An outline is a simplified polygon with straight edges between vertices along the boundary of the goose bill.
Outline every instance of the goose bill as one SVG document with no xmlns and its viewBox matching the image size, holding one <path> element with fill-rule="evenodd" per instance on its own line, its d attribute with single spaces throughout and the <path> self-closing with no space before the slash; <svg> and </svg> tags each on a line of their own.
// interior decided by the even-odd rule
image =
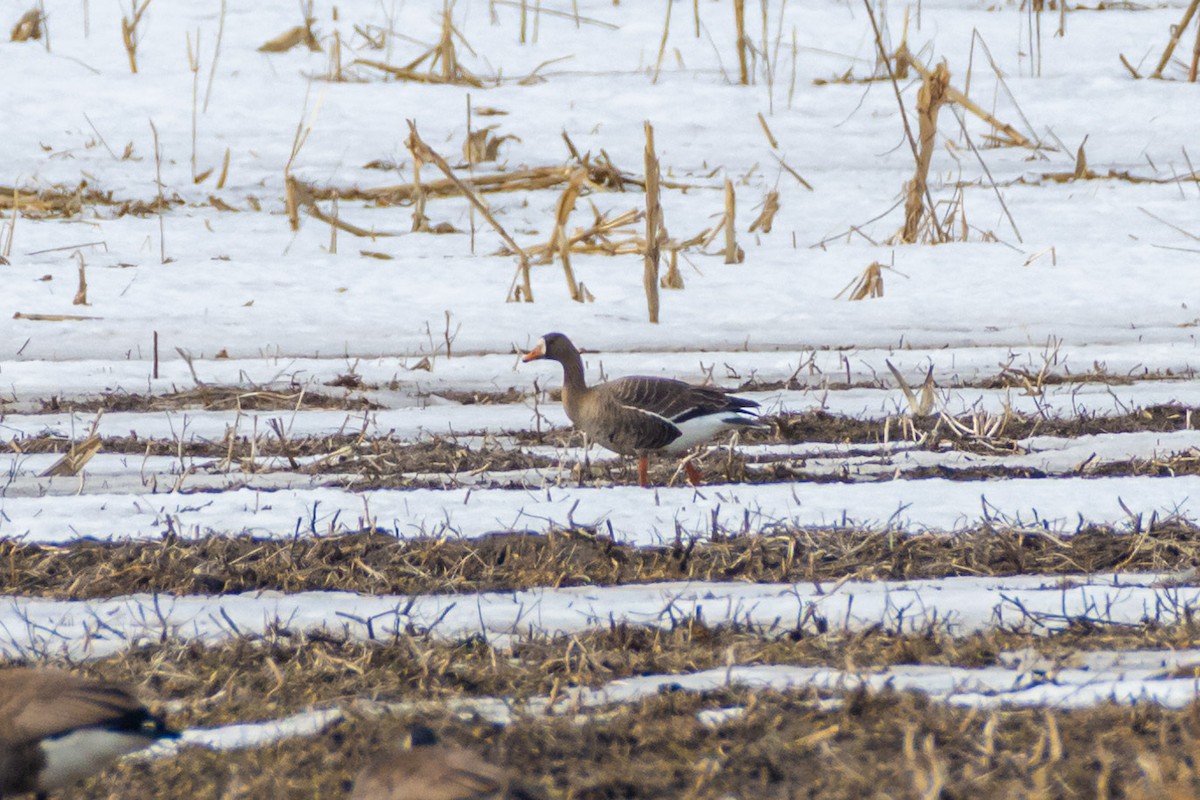
<svg viewBox="0 0 1200 800">
<path fill-rule="evenodd" d="M 545 356 L 546 347 L 544 339 L 541 339 L 522 359 L 523 362 L 529 362 L 536 360 L 543 359 Z"/>
</svg>

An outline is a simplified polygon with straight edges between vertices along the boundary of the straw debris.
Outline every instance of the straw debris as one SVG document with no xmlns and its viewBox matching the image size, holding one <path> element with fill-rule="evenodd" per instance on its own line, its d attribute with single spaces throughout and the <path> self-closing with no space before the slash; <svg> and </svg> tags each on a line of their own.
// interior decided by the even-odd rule
<svg viewBox="0 0 1200 800">
<path fill-rule="evenodd" d="M 884 285 L 882 275 L 883 265 L 878 262 L 873 262 L 862 273 L 834 297 L 838 299 L 849 292 L 847 299 L 851 301 L 858 301 L 869 298 L 876 298 L 884 296 Z"/>
<path fill-rule="evenodd" d="M 509 301 L 522 300 L 533 303 L 533 294 L 531 285 L 529 257 L 500 224 L 493 215 L 490 209 L 476 193 L 454 173 L 449 164 L 420 138 L 415 123 L 409 119 L 408 124 L 410 131 L 406 144 L 413 155 L 415 164 L 432 163 L 438 167 L 452 184 L 461 192 L 492 226 L 512 251 L 516 253 L 519 261 L 518 272 L 509 293 Z"/>
<path fill-rule="evenodd" d="M 948 83 L 948 69 L 944 86 L 939 87 L 940 97 L 939 104 L 943 102 L 952 102 L 964 108 L 989 124 L 997 133 L 991 138 L 995 144 L 1025 147 L 1035 149 L 1038 145 L 1019 132 L 1012 126 L 1003 122 L 974 102 L 963 92 Z M 913 68 L 922 78 L 926 86 L 934 81 L 936 70 L 931 70 L 923 64 L 902 44 L 895 56 L 896 61 L 902 60 Z M 943 79 L 939 76 L 936 82 L 941 83 Z M 922 102 L 918 99 L 918 110 Z"/>
<path fill-rule="evenodd" d="M 244 410 L 347 409 L 378 408 L 375 404 L 361 396 L 334 397 L 300 386 L 289 386 L 283 389 L 269 388 L 265 386 L 231 386 L 203 383 L 194 388 L 157 395 L 146 395 L 121 391 L 110 392 L 96 397 L 75 398 L 68 400 L 54 397 L 43 402 L 43 410 L 48 413 L 68 411 L 82 413 L 107 411 L 118 412 L 150 412 L 187 409 L 222 410 Z"/>
<path fill-rule="evenodd" d="M 64 545 L 29 544 L 14 539 L 0 540 L 0 551 L 10 592 L 42 597 L 79 600 L 151 592 L 179 595 L 205 593 L 339 591 L 400 595 L 520 590 L 540 586 L 607 586 L 691 580 L 772 583 L 905 580 L 958 576 L 1073 575 L 1121 570 L 1167 574 L 1200 565 L 1200 529 L 1185 520 L 1164 520 L 1132 537 L 1126 528 L 1091 526 L 1059 536 L 1039 528 L 997 522 L 962 531 L 899 531 L 885 527 L 795 527 L 762 520 L 659 546 L 639 547 L 615 542 L 593 528 L 574 526 L 543 535 L 508 530 L 472 540 L 452 536 L 415 538 L 377 529 L 291 538 L 207 535 L 202 537 L 168 535 L 160 540 L 80 540 Z"/>
<path fill-rule="evenodd" d="M 123 44 L 126 50 L 132 74 L 138 73 L 137 62 L 137 49 L 139 40 L 138 33 L 138 26 L 151 1 L 152 0 L 142 0 L 139 6 L 138 0 L 130 0 L 131 8 L 131 14 L 127 17 L 122 17 L 121 24 Z"/>
<path fill-rule="evenodd" d="M 1158 63 L 1150 76 L 1153 79 L 1162 79 L 1164 70 L 1170 62 L 1173 53 L 1200 6 L 1200 0 L 1191 0 L 1179 24 L 1170 26 L 1170 38 Z M 1197 78 L 1198 66 L 1200 66 L 1200 29 L 1198 29 L 1196 44 L 1193 50 L 1192 59 L 1188 72 L 1188 82 L 1195 82 Z"/>
<path fill-rule="evenodd" d="M 445 84 L 469 86 L 479 88 L 500 83 L 497 79 L 484 79 L 475 75 L 462 65 L 458 58 L 457 49 L 459 43 L 474 56 L 475 52 L 454 24 L 451 14 L 451 7 L 448 1 L 443 6 L 441 32 L 438 43 L 404 66 L 394 66 L 378 61 L 358 58 L 352 63 L 378 70 L 395 79 L 432 84 Z M 428 60 L 428 67 L 424 70 L 417 69 Z"/>
<path fill-rule="evenodd" d="M 10 41 L 19 42 L 33 40 L 40 40 L 42 36 L 42 23 L 43 17 L 40 9 L 34 8 L 24 13 L 11 30 Z"/>
<path fill-rule="evenodd" d="M 779 192 L 775 190 L 769 190 L 761 205 L 761 211 L 749 227 L 749 232 L 760 231 L 765 234 L 771 232 L 774 219 L 780 208 L 779 197 Z"/>
<path fill-rule="evenodd" d="M 77 251 L 75 254 L 78 262 L 78 286 L 77 291 L 72 301 L 73 305 L 88 305 L 87 294 L 87 288 L 85 262 L 82 254 Z"/>
<path fill-rule="evenodd" d="M 536 696 L 531 684 L 514 677 L 521 672 L 537 677 L 538 695 L 562 694 L 573 685 L 600 685 L 608 663 L 619 676 L 633 663 L 678 664 L 677 673 L 711 663 L 722 645 L 759 652 L 755 639 L 731 639 L 691 620 L 664 634 L 618 625 L 602 637 L 558 638 L 526 648 L 501 649 L 477 640 L 442 646 L 405 634 L 389 645 L 362 645 L 326 636 L 303 637 L 286 631 L 262 643 L 239 641 L 219 648 L 161 644 L 82 665 L 87 674 L 132 682 L 168 703 L 174 723 L 202 728 L 251 719 L 270 720 L 307 708 L 341 707 L 343 718 L 313 737 L 293 737 L 256 747 L 216 751 L 191 746 L 172 758 L 123 760 L 69 796 L 277 798 L 345 797 L 356 772 L 373 755 L 397 742 L 412 722 L 428 723 L 444 739 L 499 763 L 519 765 L 523 781 L 553 798 L 689 798 L 696 800 L 751 796 L 783 799 L 807 796 L 844 800 L 914 794 L 909 787 L 938 785 L 943 797 L 1095 796 L 1100 785 L 1108 796 L 1141 799 L 1194 797 L 1197 781 L 1190 757 L 1200 741 L 1195 705 L 1178 709 L 1147 703 L 1071 709 L 1003 708 L 992 711 L 934 702 L 917 692 L 795 689 L 784 693 L 732 684 L 704 693 L 670 687 L 632 703 L 580 710 L 561 700 L 556 713 L 520 712 L 524 699 Z M 471 698 L 512 697 L 516 713 L 509 725 L 498 725 L 471 711 Z M 873 642 L 892 644 L 886 635 L 876 632 L 856 645 L 830 648 L 825 663 L 837 667 L 874 661 L 854 657 Z M 894 642 L 895 660 L 905 661 L 903 645 L 915 647 L 910 662 L 945 639 L 911 636 Z M 992 664 L 1005 640 L 999 637 L 974 645 L 978 666 Z M 714 726 L 704 712 L 738 709 Z M 811 637 L 819 645 L 834 639 L 825 635 Z"/>
<path fill-rule="evenodd" d="M 490 126 L 477 130 L 471 131 L 463 146 L 463 159 L 470 165 L 496 161 L 499 154 L 499 148 L 505 141 L 512 140 L 520 141 L 519 137 L 512 135 L 495 136 L 492 132 L 500 126 Z"/>
<path fill-rule="evenodd" d="M 304 25 L 296 26 L 270 39 L 257 48 L 258 52 L 275 53 L 286 52 L 302 44 L 312 52 L 321 52 L 322 48 L 313 29 L 314 18 L 306 18 Z"/>
<path fill-rule="evenodd" d="M 101 438 L 94 433 L 78 444 L 72 444 L 70 450 L 50 467 L 40 474 L 44 477 L 64 477 L 77 475 L 90 460 L 101 448 Z"/>
</svg>

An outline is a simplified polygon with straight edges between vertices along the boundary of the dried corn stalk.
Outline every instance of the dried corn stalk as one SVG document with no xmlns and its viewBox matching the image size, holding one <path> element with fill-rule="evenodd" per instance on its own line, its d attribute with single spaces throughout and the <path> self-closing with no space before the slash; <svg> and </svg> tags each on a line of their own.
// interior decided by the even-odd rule
<svg viewBox="0 0 1200 800">
<path fill-rule="evenodd" d="M 101 438 L 96 434 L 92 434 L 82 442 L 72 445 L 69 451 L 65 454 L 49 468 L 42 473 L 42 477 L 64 477 L 77 475 L 93 456 L 101 449 Z"/>
<path fill-rule="evenodd" d="M 1020 133 L 1014 128 L 995 117 L 969 98 L 966 94 L 947 83 L 944 92 L 944 100 L 956 103 L 992 126 L 1003 139 L 996 137 L 997 142 L 1030 148 L 1036 148 L 1036 144 Z M 897 61 L 903 59 L 917 71 L 927 84 L 932 78 L 935 72 L 920 62 L 907 50 L 906 46 L 902 44 L 895 54 Z"/>
<path fill-rule="evenodd" d="M 921 394 L 919 400 L 897 368 L 889 360 L 884 360 L 906 398 L 914 416 L 926 416 L 931 412 L 935 401 L 934 391 L 936 387 L 933 377 L 933 369 L 931 365 L 921 387 Z"/>
<path fill-rule="evenodd" d="M 660 281 L 660 287 L 667 289 L 681 289 L 685 288 L 681 274 L 678 267 L 678 255 L 680 247 L 679 243 L 668 243 L 669 257 L 667 274 Z"/>
<path fill-rule="evenodd" d="M 141 19 L 152 0 L 143 0 L 139 6 L 137 0 L 132 0 L 131 17 L 122 17 L 121 24 L 123 41 L 127 54 L 132 74 L 138 73 L 136 53 L 138 44 L 138 36 L 137 29 Z"/>
<path fill-rule="evenodd" d="M 741 247 L 736 244 L 736 200 L 732 181 L 727 178 L 725 182 L 724 193 L 725 214 L 723 223 L 725 234 L 725 264 L 731 264 L 743 263 L 745 255 Z"/>
<path fill-rule="evenodd" d="M 40 9 L 31 9 L 21 16 L 11 31 L 11 41 L 16 42 L 41 39 L 42 33 L 41 27 L 42 17 Z"/>
<path fill-rule="evenodd" d="M 862 273 L 835 296 L 836 300 L 849 291 L 848 301 L 857 301 L 868 298 L 882 297 L 884 293 L 884 286 L 882 276 L 882 265 L 878 262 L 872 262 Z"/>
<path fill-rule="evenodd" d="M 434 163 L 493 227 L 511 251 L 517 254 L 519 261 L 519 269 L 509 296 L 510 300 L 522 300 L 526 302 L 533 302 L 533 297 L 530 276 L 530 265 L 528 255 L 511 237 L 495 218 L 490 209 L 475 192 L 458 178 L 444 158 L 429 147 L 419 136 L 415 123 L 409 119 L 410 134 L 406 143 L 415 160 L 427 163 Z M 518 279 L 521 286 L 515 285 Z"/>
<path fill-rule="evenodd" d="M 467 163 L 473 165 L 486 162 L 497 161 L 499 148 L 504 142 L 511 139 L 520 141 L 515 135 L 496 136 L 491 133 L 499 126 L 490 126 L 479 130 L 471 131 L 463 146 L 463 157 Z"/>
<path fill-rule="evenodd" d="M 82 255 L 77 253 L 78 259 L 78 288 L 73 300 L 73 305 L 88 305 L 87 294 L 87 286 L 85 270 L 85 263 Z"/>
<path fill-rule="evenodd" d="M 734 0 L 734 6 L 736 37 L 736 46 L 739 68 L 739 85 L 749 85 L 749 77 L 747 51 L 749 44 L 745 26 L 745 0 Z"/>
<path fill-rule="evenodd" d="M 258 48 L 258 52 L 267 52 L 272 53 L 285 52 L 301 44 L 305 45 L 311 52 L 320 52 L 322 49 L 312 29 L 313 19 L 307 19 L 305 25 L 295 27 L 267 41 Z"/>
<path fill-rule="evenodd" d="M 643 281 L 647 300 L 649 322 L 657 324 L 659 320 L 658 276 L 660 252 L 660 236 L 662 232 L 662 214 L 660 202 L 659 177 L 660 170 L 654 144 L 654 134 L 652 126 L 648 121 L 644 123 L 645 137 L 645 148 L 644 153 L 646 181 L 645 186 L 646 207 L 645 218 L 646 235 L 645 240 Z"/>
<path fill-rule="evenodd" d="M 595 223 L 586 229 L 578 230 L 566 239 L 572 253 L 600 254 L 613 256 L 643 253 L 643 241 L 631 227 L 644 218 L 644 211 L 633 209 L 612 218 L 605 217 L 593 209 L 595 214 Z M 558 249 L 552 238 L 551 242 L 529 247 L 524 251 L 531 257 L 536 256 L 540 263 L 549 263 Z M 512 255 L 513 251 L 503 248 L 499 254 Z M 623 237 L 618 239 L 611 238 L 617 233 Z"/>
<path fill-rule="evenodd" d="M 1200 0 L 1193 0 L 1187 8 L 1181 21 L 1178 25 L 1170 26 L 1171 37 L 1157 66 L 1151 74 L 1151 78 L 1161 79 L 1163 71 L 1169 63 L 1174 50 L 1178 44 L 1184 31 L 1189 25 L 1200 4 Z M 1195 80 L 1194 67 L 1189 80 Z"/>
<path fill-rule="evenodd" d="M 779 210 L 779 191 L 769 190 L 764 200 L 760 214 L 751 224 L 749 228 L 750 233 L 760 230 L 764 233 L 770 233 L 772 228 L 774 217 Z"/>
<path fill-rule="evenodd" d="M 906 185 L 905 220 L 899 239 L 905 243 L 913 243 L 917 241 L 922 219 L 926 209 L 925 198 L 928 192 L 927 180 L 937 132 L 937 116 L 940 108 L 947 100 L 947 88 L 949 84 L 949 70 L 943 62 L 925 80 L 918 94 L 917 105 L 919 124 L 919 141 L 914 178 Z"/>
<path fill-rule="evenodd" d="M 550 258 L 556 251 L 560 256 L 571 299 L 579 303 L 583 301 L 582 293 L 573 273 L 570 261 L 570 240 L 566 233 L 566 225 L 587 176 L 586 169 L 578 169 L 559 198 L 556 209 L 554 230 L 546 252 Z"/>
<path fill-rule="evenodd" d="M 462 66 L 457 57 L 456 40 L 473 54 L 473 49 L 453 24 L 449 6 L 445 4 L 442 14 L 441 36 L 438 43 L 407 65 L 399 67 L 372 60 L 358 59 L 354 63 L 380 70 L 398 79 L 424 83 L 465 85 L 482 88 L 486 82 Z M 418 67 L 428 60 L 428 71 L 418 71 Z M 499 83 L 492 79 L 491 84 Z"/>
</svg>

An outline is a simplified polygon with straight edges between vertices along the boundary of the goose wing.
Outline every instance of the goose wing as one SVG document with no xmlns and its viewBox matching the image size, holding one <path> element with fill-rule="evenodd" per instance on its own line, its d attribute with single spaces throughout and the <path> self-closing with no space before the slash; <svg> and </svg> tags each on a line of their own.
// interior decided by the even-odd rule
<svg viewBox="0 0 1200 800">
<path fill-rule="evenodd" d="M 748 413 L 750 409 L 758 406 L 757 402 L 734 396 L 717 387 L 699 386 L 672 379 L 638 376 L 617 380 L 605 385 L 612 388 L 612 394 L 621 404 L 635 407 L 642 411 L 652 413 L 677 425 L 701 416 L 731 412 L 738 414 Z"/>
<path fill-rule="evenodd" d="M 114 684 L 84 680 L 60 670 L 18 668 L 0 671 L 0 718 L 6 721 L 0 740 L 7 738 L 14 742 L 32 741 L 80 728 L 101 726 L 137 730 L 148 720 L 149 714 L 143 705 L 124 687 Z"/>
</svg>

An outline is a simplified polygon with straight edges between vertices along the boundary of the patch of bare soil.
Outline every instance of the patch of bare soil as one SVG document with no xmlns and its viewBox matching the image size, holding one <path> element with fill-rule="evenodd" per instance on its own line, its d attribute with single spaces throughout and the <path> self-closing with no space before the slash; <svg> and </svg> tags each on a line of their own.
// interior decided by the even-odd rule
<svg viewBox="0 0 1200 800">
<path fill-rule="evenodd" d="M 500 405 L 521 403 L 532 399 L 533 395 L 515 387 L 509 387 L 508 389 L 495 391 L 440 389 L 433 393 L 438 396 L 465 405 Z"/>
<path fill-rule="evenodd" d="M 160 395 L 146 395 L 121 391 L 115 391 L 92 397 L 63 399 L 58 397 L 52 397 L 42 401 L 42 412 L 49 413 L 149 412 L 188 409 L 200 409 L 214 411 L 239 410 L 247 411 L 317 409 L 341 409 L 352 410 L 375 409 L 380 407 L 364 397 L 353 395 L 348 391 L 337 397 L 299 387 L 293 387 L 283 390 L 202 384 L 194 388 Z"/>
<path fill-rule="evenodd" d="M 1084 372 L 1056 371 L 1044 368 L 1036 371 L 1009 365 L 1002 366 L 996 374 L 965 380 L 960 378 L 944 379 L 936 383 L 936 389 L 1016 389 L 1031 393 L 1038 393 L 1048 386 L 1080 384 L 1131 385 L 1140 382 L 1154 382 L 1192 380 L 1196 376 L 1191 369 L 1180 375 L 1170 369 L 1145 369 L 1120 375 L 1097 366 Z M 895 389 L 894 385 L 885 379 L 852 381 L 838 379 L 837 374 L 815 372 L 801 376 L 802 369 L 786 380 L 763 381 L 752 375 L 745 379 L 726 365 L 727 379 L 742 381 L 733 391 L 740 392 L 806 391 L 843 391 L 851 389 Z"/>
<path fill-rule="evenodd" d="M 995 429 L 984 428 L 979 419 L 969 416 L 952 418 L 960 427 L 951 426 L 941 415 L 880 419 L 845 417 L 820 410 L 763 417 L 764 427 L 740 432 L 740 440 L 747 444 L 824 442 L 850 444 L 875 444 L 889 442 L 921 440 L 925 447 L 934 447 L 943 442 L 951 442 L 964 449 L 980 449 L 990 452 L 1013 448 L 1014 441 L 1036 435 L 1070 437 L 1109 433 L 1168 432 L 1188 429 L 1188 422 L 1200 423 L 1200 410 L 1181 405 L 1169 404 L 1144 408 L 1113 416 L 1087 415 L 1067 418 L 1010 413 L 989 418 Z M 579 443 L 570 429 L 556 428 L 544 431 L 518 431 L 512 433 L 521 443 L 558 446 Z"/>
<path fill-rule="evenodd" d="M 443 640 L 402 626 L 398 632 L 378 619 L 369 631 L 364 620 L 345 620 L 353 634 L 295 630 L 282 620 L 263 637 L 235 636 L 219 645 L 172 641 L 142 646 L 78 665 L 86 675 L 140 685 L 147 697 L 170 704 L 173 725 L 208 727 L 242 721 L 271 720 L 313 708 L 328 708 L 362 697 L 385 703 L 438 704 L 454 698 L 546 698 L 568 687 L 599 687 L 616 680 L 643 675 L 683 674 L 738 664 L 817 666 L 871 670 L 906 664 L 983 668 L 996 665 L 1004 652 L 1033 650 L 1047 662 L 1069 667 L 1079 652 L 1101 650 L 1175 649 L 1193 646 L 1198 631 L 1195 624 L 1116 626 L 1077 624 L 1047 635 L 996 629 L 955 638 L 936 626 L 913 634 L 872 628 L 850 633 L 834 628 L 820 633 L 810 624 L 759 629 L 740 625 L 709 626 L 687 615 L 657 627 L 617 624 L 568 635 L 530 634 L 506 646 L 496 646 L 476 635 L 458 640 Z"/>
<path fill-rule="evenodd" d="M 459 443 L 455 439 L 438 437 L 427 441 L 408 443 L 398 441 L 365 439 L 352 447 L 344 447 L 305 470 L 317 474 L 354 475 L 363 479 L 354 483 L 354 487 L 362 489 L 387 488 L 410 488 L 414 481 L 404 477 L 404 473 L 438 473 L 451 475 L 552 467 L 556 462 L 547 458 L 508 448 L 487 446 L 472 448 Z"/>
<path fill-rule="evenodd" d="M 935 478 L 947 480 L 968 481 L 1016 479 L 1042 479 L 1072 476 L 1097 477 L 1122 476 L 1173 477 L 1200 474 L 1200 453 L 1185 452 L 1161 457 L 1100 462 L 1087 459 L 1069 469 L 1049 471 L 1031 467 L 984 463 L 966 466 L 934 465 L 907 466 L 899 463 L 894 469 L 860 472 L 847 463 L 839 472 L 811 472 L 806 470 L 803 460 L 780 458 L 756 459 L 752 462 L 741 458 L 736 454 L 719 462 L 711 477 L 725 482 L 766 483 L 796 482 L 817 483 L 842 482 L 885 482 L 899 479 L 912 480 Z M 746 468 L 753 463 L 754 469 Z"/>
<path fill-rule="evenodd" d="M 317 538 L 257 539 L 249 536 L 188 538 L 169 535 L 160 540 L 108 543 L 85 539 L 57 547 L 0 539 L 0 563 L 5 564 L 6 590 L 16 594 L 81 600 L 150 591 L 177 594 L 333 590 L 383 594 L 452 593 L 513 590 L 541 586 L 611 585 L 682 580 L 773 582 L 918 579 L 957 576 L 1037 574 L 1049 576 L 1117 571 L 1170 573 L 1200 565 L 1200 528 L 1178 521 L 1150 522 L 1137 535 L 1093 526 L 1064 537 L 996 525 L 955 533 L 907 533 L 891 530 L 788 528 L 774 525 L 759 529 L 748 519 L 744 531 L 713 530 L 708 540 L 680 540 L 669 546 L 640 547 L 618 544 L 593 530 L 578 528 L 548 535 L 508 532 L 467 540 L 454 538 L 398 539 L 379 532 Z"/>
<path fill-rule="evenodd" d="M 347 797 L 355 773 L 379 750 L 396 744 L 414 718 L 432 725 L 444 740 L 476 750 L 491 761 L 515 766 L 522 778 L 551 798 L 614 800 L 618 798 L 855 798 L 1082 797 L 1193 798 L 1200 789 L 1192 757 L 1200 747 L 1200 706 L 1174 710 L 1148 705 L 1071 710 L 1009 709 L 986 712 L 937 704 L 917 694 L 855 692 L 830 705 L 812 692 L 752 691 L 736 686 L 702 694 L 667 690 L 636 703 L 588 714 L 525 718 L 506 728 L 437 711 L 382 716 L 354 714 L 312 738 L 286 740 L 263 747 L 217 753 L 194 748 L 147 765 L 126 761 L 80 788 L 63 792 L 60 797 L 321 798 Z M 735 707 L 741 711 L 716 728 L 701 721 L 700 711 Z M 209 685 L 211 703 L 220 704 L 222 685 Z M 375 694 L 365 679 L 358 679 L 357 692 Z"/>
<path fill-rule="evenodd" d="M 906 418 L 908 438 L 926 435 L 925 442 L 929 447 L 941 441 L 952 441 L 969 449 L 982 443 L 991 451 L 1010 445 L 1016 440 L 1034 436 L 1078 437 L 1088 435 L 1150 431 L 1167 432 L 1187 429 L 1188 420 L 1200 420 L 1200 410 L 1181 405 L 1170 404 L 1149 407 L 1114 416 L 1087 415 L 1072 417 L 1061 417 L 1016 414 L 997 415 L 988 421 L 996 424 L 994 432 L 983 430 L 977 419 L 969 416 L 954 418 L 962 429 L 952 426 L 940 415 Z M 821 410 L 766 418 L 772 429 L 747 431 L 741 438 L 748 443 L 785 442 L 791 443 L 816 442 L 875 443 L 905 439 L 906 430 L 900 419 L 882 420 L 850 418 L 832 415 Z M 978 435 L 962 431 L 980 431 Z"/>
</svg>

